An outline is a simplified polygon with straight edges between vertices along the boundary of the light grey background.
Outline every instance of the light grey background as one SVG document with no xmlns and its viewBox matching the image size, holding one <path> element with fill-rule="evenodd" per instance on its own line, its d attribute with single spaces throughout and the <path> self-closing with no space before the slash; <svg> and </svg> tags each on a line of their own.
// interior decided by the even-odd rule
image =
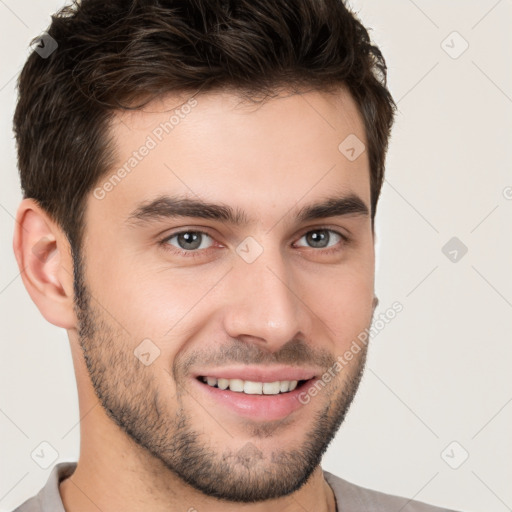
<svg viewBox="0 0 512 512">
<path fill-rule="evenodd" d="M 377 293 L 382 313 L 398 300 L 405 309 L 373 339 L 366 375 L 350 413 L 324 459 L 324 468 L 349 480 L 379 490 L 470 512 L 504 512 L 512 509 L 511 464 L 512 383 L 510 378 L 512 318 L 512 181 L 510 149 L 512 138 L 512 0 L 449 1 L 443 0 L 360 0 L 351 2 L 383 52 L 389 67 L 389 86 L 399 108 L 387 162 L 387 173 L 377 217 Z M 0 0 L 1 54 L 0 80 L 2 180 L 0 190 L 0 235 L 2 240 L 0 286 L 1 341 L 0 346 L 0 511 L 6 512 L 39 490 L 50 473 L 34 463 L 30 454 L 45 440 L 58 451 L 58 461 L 78 459 L 79 423 L 75 381 L 66 332 L 46 323 L 24 289 L 12 251 L 14 218 L 20 197 L 11 122 L 15 101 L 15 79 L 28 53 L 28 42 L 48 26 L 51 14 L 63 4 L 56 0 Z M 467 246 L 469 252 L 453 263 L 441 249 L 454 236 Z M 457 469 L 451 468 L 461 463 L 467 451 L 469 458 Z"/>
</svg>

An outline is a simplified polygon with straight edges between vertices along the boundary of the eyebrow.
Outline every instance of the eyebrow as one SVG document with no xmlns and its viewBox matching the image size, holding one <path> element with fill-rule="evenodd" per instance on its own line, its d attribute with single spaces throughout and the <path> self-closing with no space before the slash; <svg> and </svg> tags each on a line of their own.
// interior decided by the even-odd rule
<svg viewBox="0 0 512 512">
<path fill-rule="evenodd" d="M 193 199 L 177 196 L 160 196 L 148 202 L 142 202 L 132 211 L 126 220 L 128 224 L 140 226 L 152 222 L 170 218 L 190 217 L 215 220 L 224 222 L 234 226 L 240 226 L 250 224 L 250 219 L 243 210 L 224 204 L 219 204 L 208 202 L 198 199 Z M 302 207 L 297 213 L 296 218 L 299 223 L 336 216 L 369 216 L 369 209 L 363 200 L 355 194 L 351 194 L 344 196 L 330 197 L 319 202 Z"/>
</svg>

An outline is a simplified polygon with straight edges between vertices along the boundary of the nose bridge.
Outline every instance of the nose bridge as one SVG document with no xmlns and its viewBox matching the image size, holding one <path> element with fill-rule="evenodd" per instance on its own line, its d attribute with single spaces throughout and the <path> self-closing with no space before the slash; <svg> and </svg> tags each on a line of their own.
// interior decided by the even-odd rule
<svg viewBox="0 0 512 512">
<path fill-rule="evenodd" d="M 245 246 L 243 241 L 237 249 L 239 257 L 235 259 L 234 267 L 230 277 L 232 284 L 230 288 L 235 291 L 230 298 L 225 319 L 225 329 L 233 339 L 245 336 L 258 339 L 274 350 L 294 338 L 305 326 L 300 324 L 304 319 L 300 301 L 293 289 L 292 272 L 279 247 L 256 245 L 255 240 L 249 240 Z"/>
</svg>

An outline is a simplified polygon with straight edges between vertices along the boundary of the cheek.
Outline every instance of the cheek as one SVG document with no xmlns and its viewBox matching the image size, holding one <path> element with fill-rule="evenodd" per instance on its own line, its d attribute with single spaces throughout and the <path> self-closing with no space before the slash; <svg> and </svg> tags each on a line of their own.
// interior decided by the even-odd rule
<svg viewBox="0 0 512 512">
<path fill-rule="evenodd" d="M 371 320 L 372 310 L 373 286 L 372 282 L 362 282 L 358 279 L 354 279 L 350 276 L 345 275 L 339 278 L 330 277 L 328 291 L 323 293 L 318 292 L 309 294 L 309 303 L 312 304 L 312 308 L 324 321 L 334 333 L 344 339 L 348 336 L 353 336 L 366 328 Z"/>
<path fill-rule="evenodd" d="M 302 287 L 302 296 L 306 297 L 305 302 L 318 317 L 322 320 L 323 324 L 319 323 L 316 328 L 326 331 L 326 335 L 332 340 L 333 348 L 335 352 L 343 351 L 357 336 L 367 328 L 372 321 L 374 290 L 374 275 L 372 262 L 369 258 L 367 262 L 362 260 L 357 265 L 342 267 L 335 271 L 326 272 L 322 275 L 316 275 Z"/>
<path fill-rule="evenodd" d="M 218 305 L 217 301 L 212 302 L 208 296 L 225 272 L 224 268 L 195 268 L 175 270 L 161 265 L 145 265 L 134 260 L 123 262 L 121 258 L 116 264 L 103 265 L 95 279 L 98 300 L 108 312 L 108 321 L 123 325 L 126 343 L 134 347 L 147 338 L 158 347 L 160 356 L 155 365 L 169 364 L 182 347 L 183 343 L 199 329 Z"/>
</svg>

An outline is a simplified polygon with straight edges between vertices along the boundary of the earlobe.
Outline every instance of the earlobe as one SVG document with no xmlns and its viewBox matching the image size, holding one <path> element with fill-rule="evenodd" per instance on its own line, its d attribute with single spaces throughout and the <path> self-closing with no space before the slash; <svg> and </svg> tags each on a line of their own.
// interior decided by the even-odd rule
<svg viewBox="0 0 512 512">
<path fill-rule="evenodd" d="M 68 329 L 73 329 L 76 325 L 76 319 L 73 309 L 73 270 L 68 241 L 62 231 L 41 208 L 35 200 L 29 198 L 22 201 L 17 212 L 13 243 L 13 248 L 23 282 L 30 296 L 44 317 L 54 325 Z"/>
</svg>

